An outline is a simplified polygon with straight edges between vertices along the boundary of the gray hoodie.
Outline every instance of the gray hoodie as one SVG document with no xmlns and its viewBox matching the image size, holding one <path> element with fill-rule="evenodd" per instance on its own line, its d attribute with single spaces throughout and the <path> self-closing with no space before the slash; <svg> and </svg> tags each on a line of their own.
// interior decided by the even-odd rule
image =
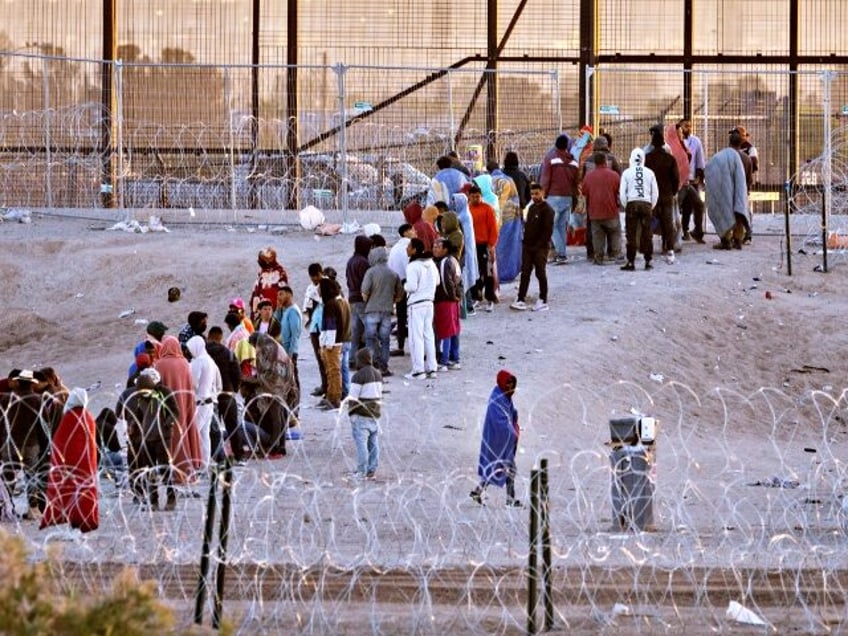
<svg viewBox="0 0 848 636">
<path fill-rule="evenodd" d="M 396 301 L 400 299 L 403 292 L 401 281 L 397 274 L 387 265 L 388 257 L 388 251 L 386 247 L 381 246 L 373 248 L 368 255 L 369 265 L 362 282 L 361 290 L 366 300 L 365 313 L 380 312 L 392 312 Z"/>
</svg>

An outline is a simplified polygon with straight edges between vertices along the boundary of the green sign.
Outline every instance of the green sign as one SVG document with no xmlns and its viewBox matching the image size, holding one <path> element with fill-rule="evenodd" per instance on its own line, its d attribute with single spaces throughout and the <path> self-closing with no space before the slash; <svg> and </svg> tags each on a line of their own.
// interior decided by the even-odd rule
<svg viewBox="0 0 848 636">
<path fill-rule="evenodd" d="M 362 101 L 358 101 L 354 103 L 354 108 L 358 110 L 364 111 L 368 111 L 373 110 L 373 106 L 368 102 Z"/>
</svg>

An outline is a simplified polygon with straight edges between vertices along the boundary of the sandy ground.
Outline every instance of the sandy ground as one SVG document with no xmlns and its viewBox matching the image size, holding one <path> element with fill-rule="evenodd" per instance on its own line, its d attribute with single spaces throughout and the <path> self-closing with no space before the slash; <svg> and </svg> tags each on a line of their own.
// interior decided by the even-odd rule
<svg viewBox="0 0 848 636">
<path fill-rule="evenodd" d="M 404 381 L 410 357 L 391 359 L 395 375 L 387 384 L 380 481 L 366 489 L 350 482 L 354 451 L 345 418 L 311 409 L 312 398 L 304 398 L 303 439 L 283 462 L 254 462 L 241 473 L 232 550 L 236 560 L 311 563 L 327 554 L 339 567 L 373 563 L 406 568 L 422 559 L 433 567 L 483 562 L 521 565 L 526 555 L 526 512 L 502 510 L 503 493 L 495 490 L 482 510 L 467 498 L 474 482 L 481 421 L 497 369 L 507 367 L 520 379 L 516 399 L 522 426 L 518 495 L 525 499 L 531 470 L 543 456 L 550 460 L 555 564 L 572 567 L 588 561 L 631 564 L 641 553 L 655 567 L 801 564 L 810 547 L 837 544 L 848 432 L 845 420 L 846 330 L 845 257 L 832 253 L 828 273 L 814 271 L 823 257 L 800 240 L 814 221 L 793 218 L 792 275 L 788 276 L 781 216 L 757 216 L 754 245 L 741 251 L 723 252 L 689 242 L 672 266 L 657 258 L 654 271 L 621 272 L 617 265 L 597 267 L 585 261 L 583 248 L 572 248 L 570 265 L 549 268 L 550 312 L 512 312 L 516 283 L 502 284 L 500 305 L 463 322 L 461 371 L 445 373 L 427 384 Z M 317 237 L 288 222 L 273 232 L 264 223 L 179 225 L 165 213 L 169 233 L 131 234 L 104 230 L 113 222 L 95 213 L 70 219 L 35 214 L 32 224 L 0 223 L 0 374 L 14 367 L 54 366 L 69 386 L 102 386 L 91 394 L 93 411 L 113 403 L 147 319 L 164 321 L 175 336 L 191 310 L 207 311 L 210 325 L 222 324 L 230 297 L 248 297 L 256 276 L 255 256 L 261 247 L 274 245 L 299 300 L 307 283 L 306 266 L 315 260 L 341 271 L 352 252 L 353 236 Z M 610 536 L 608 419 L 633 409 L 661 419 L 657 453 L 656 533 L 638 539 Z M 102 530 L 67 548 L 72 558 L 97 559 L 108 556 L 138 563 L 196 563 L 196 545 L 168 536 L 197 537 L 202 527 L 201 503 L 184 499 L 174 521 L 141 513 L 105 487 Z M 306 392 L 317 384 L 317 371 L 307 339 L 302 340 L 301 375 Z M 256 545 L 256 535 L 267 537 L 269 519 L 292 541 L 288 548 Z M 29 523 L 14 526 L 38 551 L 50 542 Z M 376 217 L 391 245 L 401 215 L 385 213 Z M 797 549 L 776 552 L 768 547 L 781 532 L 794 536 Z M 750 486 L 773 477 L 800 482 L 797 489 Z M 833 548 L 829 567 L 848 567 L 846 551 Z M 168 304 L 167 288 L 180 287 L 182 300 Z M 270 491 L 275 509 L 265 506 Z"/>
</svg>

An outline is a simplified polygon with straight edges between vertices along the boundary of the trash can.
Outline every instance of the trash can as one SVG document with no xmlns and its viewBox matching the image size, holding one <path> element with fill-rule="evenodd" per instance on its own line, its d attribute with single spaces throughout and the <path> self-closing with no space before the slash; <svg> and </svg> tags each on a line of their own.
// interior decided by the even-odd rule
<svg viewBox="0 0 848 636">
<path fill-rule="evenodd" d="M 656 419 L 640 416 L 631 416 L 609 420 L 612 451 L 610 455 L 611 469 L 611 497 L 613 512 L 613 529 L 642 531 L 653 529 L 653 497 L 655 485 L 655 447 Z"/>
</svg>

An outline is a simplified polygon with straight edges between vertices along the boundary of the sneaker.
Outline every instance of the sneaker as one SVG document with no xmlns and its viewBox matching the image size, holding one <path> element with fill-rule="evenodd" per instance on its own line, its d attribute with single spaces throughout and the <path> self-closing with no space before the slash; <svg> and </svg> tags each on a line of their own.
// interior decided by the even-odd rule
<svg viewBox="0 0 848 636">
<path fill-rule="evenodd" d="M 482 499 L 481 494 L 477 489 L 470 491 L 469 495 L 472 499 L 472 500 L 480 505 L 484 505 Z"/>
<path fill-rule="evenodd" d="M 429 371 L 425 374 L 427 379 L 435 379 L 437 376 L 437 371 L 433 370 L 434 371 Z"/>
<path fill-rule="evenodd" d="M 556 256 L 554 263 L 556 265 L 563 265 L 567 264 L 568 260 L 567 261 L 567 256 Z"/>
<path fill-rule="evenodd" d="M 542 311 L 546 311 L 550 308 L 549 307 L 546 302 L 545 302 L 540 299 L 538 300 L 537 300 L 533 307 L 533 311 L 536 312 Z"/>
<path fill-rule="evenodd" d="M 310 395 L 316 397 L 321 397 L 323 396 L 325 392 L 323 388 L 319 386 L 313 389 Z"/>
<path fill-rule="evenodd" d="M 666 260 L 667 264 L 672 265 L 674 264 L 675 260 L 675 254 L 673 250 L 669 250 L 666 255 Z"/>
<path fill-rule="evenodd" d="M 522 311 L 529 309 L 527 305 L 524 300 L 517 300 L 510 305 L 511 309 Z"/>
<path fill-rule="evenodd" d="M 454 362 L 449 362 L 447 366 L 448 366 L 449 370 L 461 370 L 461 363 L 458 361 Z"/>
<path fill-rule="evenodd" d="M 437 367 L 437 371 L 440 372 L 445 372 L 449 370 L 449 368 L 447 365 L 443 364 L 439 364 Z"/>
<path fill-rule="evenodd" d="M 472 307 L 471 309 L 467 310 L 466 315 L 469 316 L 476 316 L 477 314 L 476 310 Z"/>
<path fill-rule="evenodd" d="M 394 349 L 390 351 L 390 356 L 393 357 L 401 357 L 405 355 L 404 349 Z"/>
<path fill-rule="evenodd" d="M 626 264 L 620 267 L 620 270 L 625 271 L 635 271 L 635 267 L 633 263 L 631 262 L 627 262 Z"/>
<path fill-rule="evenodd" d="M 651 262 L 646 260 L 644 269 L 647 271 L 652 270 L 653 268 L 653 266 Z"/>
<path fill-rule="evenodd" d="M 365 479 L 370 480 L 375 480 L 376 478 L 374 470 L 369 472 L 367 472 L 365 476 Z"/>
<path fill-rule="evenodd" d="M 494 302 L 490 301 L 489 301 L 485 307 L 485 311 L 490 313 L 493 312 L 494 308 Z"/>
<path fill-rule="evenodd" d="M 317 409 L 326 411 L 335 410 L 339 409 L 339 405 L 334 404 L 330 401 L 326 399 L 323 399 L 317 403 L 316 406 Z"/>
<path fill-rule="evenodd" d="M 509 507 L 521 508 L 523 505 L 521 501 L 516 499 L 508 499 L 506 502 L 506 506 Z"/>
<path fill-rule="evenodd" d="M 476 311 L 480 306 L 481 305 L 481 301 L 477 300 L 474 300 L 471 309 L 472 311 Z"/>
<path fill-rule="evenodd" d="M 691 241 L 692 239 L 691 233 L 688 231 L 684 231 L 683 235 L 682 237 L 684 241 Z"/>
<path fill-rule="evenodd" d="M 422 371 L 423 372 L 411 372 L 404 375 L 404 378 L 410 380 L 423 380 L 427 378 L 427 373 Z"/>
<path fill-rule="evenodd" d="M 387 368 L 381 371 L 382 378 L 383 377 L 391 377 L 394 375 L 392 371 Z"/>
</svg>

